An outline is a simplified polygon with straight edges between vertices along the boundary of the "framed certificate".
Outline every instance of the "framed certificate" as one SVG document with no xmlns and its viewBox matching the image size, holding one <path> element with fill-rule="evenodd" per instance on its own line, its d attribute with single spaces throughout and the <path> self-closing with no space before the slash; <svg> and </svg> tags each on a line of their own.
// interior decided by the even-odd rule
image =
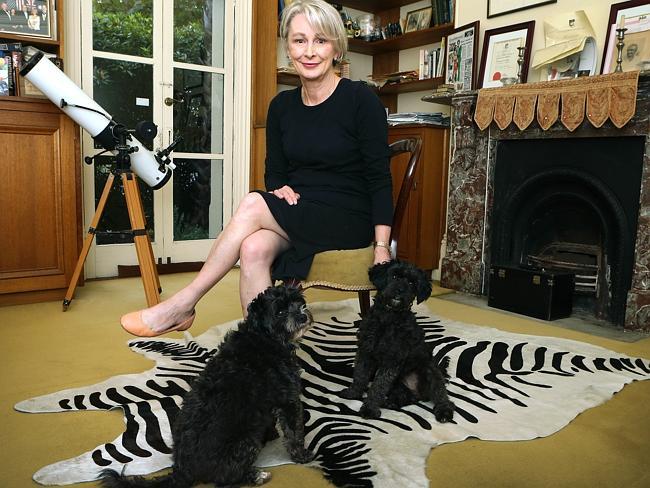
<svg viewBox="0 0 650 488">
<path fill-rule="evenodd" d="M 521 68 L 522 72 L 521 83 L 526 82 L 530 59 L 530 54 L 535 24 L 535 20 L 485 31 L 478 82 L 478 88 L 498 87 L 516 82 L 519 69 L 518 59 L 520 46 L 525 48 L 523 62 Z"/>
</svg>

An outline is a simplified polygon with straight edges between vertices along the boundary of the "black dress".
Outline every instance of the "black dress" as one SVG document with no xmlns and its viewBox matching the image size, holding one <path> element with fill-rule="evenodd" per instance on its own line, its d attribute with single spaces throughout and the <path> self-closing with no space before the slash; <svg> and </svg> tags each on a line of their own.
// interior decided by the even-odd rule
<svg viewBox="0 0 650 488">
<path fill-rule="evenodd" d="M 341 79 L 332 95 L 318 106 L 303 105 L 300 88 L 279 93 L 270 103 L 267 120 L 265 185 L 268 191 L 287 185 L 301 195 L 297 204 L 291 206 L 271 193 L 260 191 L 274 217 L 290 238 L 291 247 L 276 258 L 272 268 L 272 279 L 279 280 L 289 278 L 303 279 L 307 276 L 315 253 L 327 250 L 360 248 L 369 245 L 374 237 L 374 226 L 380 224 L 391 225 L 393 208 L 389 150 L 387 140 L 386 112 L 379 99 L 364 83 Z"/>
</svg>

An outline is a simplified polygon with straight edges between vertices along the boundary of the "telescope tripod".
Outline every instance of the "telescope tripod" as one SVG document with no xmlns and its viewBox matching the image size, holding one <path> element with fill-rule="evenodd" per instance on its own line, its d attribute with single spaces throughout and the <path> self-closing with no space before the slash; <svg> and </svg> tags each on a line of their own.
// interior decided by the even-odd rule
<svg viewBox="0 0 650 488">
<path fill-rule="evenodd" d="M 136 175 L 129 169 L 116 169 L 120 175 L 125 197 L 141 274 L 148 306 L 150 307 L 160 302 L 161 288 L 150 239 L 146 229 L 146 222 Z M 115 175 L 112 171 L 108 177 L 86 237 L 69 286 L 63 302 L 63 311 L 67 310 L 72 300 L 82 269 L 96 233 L 107 200 L 114 183 Z"/>
</svg>

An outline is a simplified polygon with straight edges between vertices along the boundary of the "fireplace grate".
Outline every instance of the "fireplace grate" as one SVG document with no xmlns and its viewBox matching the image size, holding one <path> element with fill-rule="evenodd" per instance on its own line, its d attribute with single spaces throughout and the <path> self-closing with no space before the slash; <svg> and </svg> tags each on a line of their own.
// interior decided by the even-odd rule
<svg viewBox="0 0 650 488">
<path fill-rule="evenodd" d="M 575 273 L 575 292 L 586 295 L 594 295 L 597 299 L 600 295 L 599 276 L 602 265 L 602 256 L 601 247 L 592 245 L 562 242 L 555 242 L 544 247 L 539 254 L 527 256 L 527 265 L 544 270 L 551 270 Z"/>
</svg>

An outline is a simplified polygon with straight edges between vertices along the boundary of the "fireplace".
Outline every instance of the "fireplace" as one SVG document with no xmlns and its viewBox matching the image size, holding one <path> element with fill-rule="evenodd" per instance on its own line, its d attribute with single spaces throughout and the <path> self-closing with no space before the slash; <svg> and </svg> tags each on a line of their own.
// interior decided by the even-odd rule
<svg viewBox="0 0 650 488">
<path fill-rule="evenodd" d="M 640 137 L 508 140 L 497 142 L 494 180 L 493 223 L 490 239 L 491 247 L 490 265 L 516 265 L 543 270 L 569 271 L 575 274 L 576 287 L 573 299 L 574 311 L 580 315 L 622 325 L 624 318 L 627 292 L 631 285 L 638 214 L 644 138 Z"/>
<path fill-rule="evenodd" d="M 544 132 L 535 122 L 523 132 L 512 125 L 502 131 L 493 125 L 481 132 L 472 119 L 476 95 L 457 96 L 452 101 L 452 138 L 446 243 L 446 254 L 442 261 L 441 284 L 455 290 L 484 295 L 488 293 L 490 265 L 521 266 L 544 270 L 568 271 L 575 274 L 574 314 L 613 325 L 634 329 L 650 330 L 650 171 L 648 153 L 648 91 L 650 80 L 642 77 L 639 83 L 636 116 L 620 130 L 608 122 L 598 130 L 586 121 L 572 133 L 558 123 Z"/>
</svg>

